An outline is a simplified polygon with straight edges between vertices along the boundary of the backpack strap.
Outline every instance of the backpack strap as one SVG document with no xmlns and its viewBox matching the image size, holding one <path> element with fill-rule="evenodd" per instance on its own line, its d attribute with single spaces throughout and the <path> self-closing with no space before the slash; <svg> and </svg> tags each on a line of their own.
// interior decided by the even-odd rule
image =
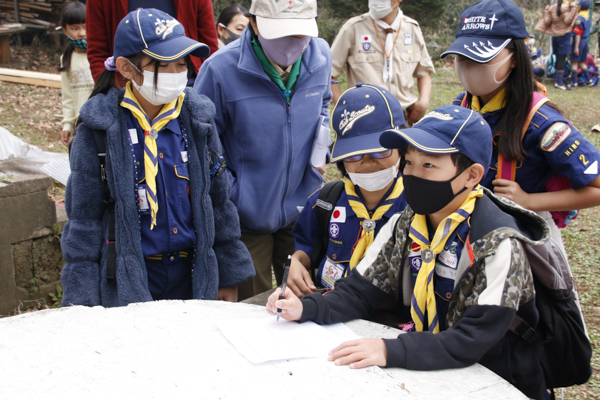
<svg viewBox="0 0 600 400">
<path fill-rule="evenodd" d="M 533 350 L 539 359 L 545 373 L 545 377 L 549 377 L 551 369 L 550 363 L 540 337 L 534 329 L 518 315 L 515 315 L 510 325 L 509 330 L 527 342 Z"/>
<path fill-rule="evenodd" d="M 113 282 L 116 278 L 116 259 L 115 236 L 115 218 L 114 207 L 115 201 L 111 195 L 107 179 L 106 170 L 106 135 L 94 129 L 94 137 L 96 144 L 101 172 L 101 177 L 104 184 L 104 192 L 105 198 L 103 201 L 109 212 L 109 220 L 107 240 L 107 253 L 106 257 L 107 267 L 107 280 L 112 280 Z"/>
<path fill-rule="evenodd" d="M 339 181 L 326 183 L 320 192 L 315 207 L 316 214 L 319 231 L 319 237 L 314 246 L 311 256 L 311 274 L 314 281 L 318 262 L 326 255 L 328 245 L 329 231 L 329 223 L 336 204 L 339 199 L 344 188 L 344 184 L 341 180 Z"/>
<path fill-rule="evenodd" d="M 515 181 L 517 165 L 517 160 L 507 160 L 498 152 L 498 165 L 496 179 L 505 179 Z M 522 140 L 534 116 L 541 106 L 550 100 L 540 92 L 534 92 L 530 111 L 522 129 Z"/>
</svg>

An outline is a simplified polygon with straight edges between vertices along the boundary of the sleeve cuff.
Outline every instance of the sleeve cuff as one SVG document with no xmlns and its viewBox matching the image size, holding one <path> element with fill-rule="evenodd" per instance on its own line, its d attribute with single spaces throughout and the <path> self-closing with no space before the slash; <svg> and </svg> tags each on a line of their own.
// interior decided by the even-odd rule
<svg viewBox="0 0 600 400">
<path fill-rule="evenodd" d="M 387 362 L 386 367 L 397 367 L 406 368 L 407 365 L 406 356 L 407 353 L 403 342 L 399 337 L 395 339 L 383 339 L 386 346 L 387 352 Z"/>
</svg>

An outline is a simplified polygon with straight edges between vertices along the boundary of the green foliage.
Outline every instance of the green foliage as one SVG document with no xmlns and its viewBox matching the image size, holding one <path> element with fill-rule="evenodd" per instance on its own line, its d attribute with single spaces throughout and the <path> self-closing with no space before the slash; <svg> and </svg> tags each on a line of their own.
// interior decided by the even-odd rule
<svg viewBox="0 0 600 400">
<path fill-rule="evenodd" d="M 63 291 L 62 287 L 59 285 L 56 286 L 56 294 L 52 293 L 48 294 L 53 302 L 51 308 L 58 308 L 61 306 Z"/>
</svg>

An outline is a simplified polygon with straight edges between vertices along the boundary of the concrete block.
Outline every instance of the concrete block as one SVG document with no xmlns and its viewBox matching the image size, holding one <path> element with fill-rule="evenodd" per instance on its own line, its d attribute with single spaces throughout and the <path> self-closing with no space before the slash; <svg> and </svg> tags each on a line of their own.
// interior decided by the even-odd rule
<svg viewBox="0 0 600 400">
<path fill-rule="evenodd" d="M 3 213 L 0 225 L 0 243 L 10 244 L 16 243 L 42 235 L 46 235 L 50 233 L 54 224 L 56 224 L 56 213 L 54 203 L 48 199 L 46 187 L 41 191 L 19 195 L 12 197 L 0 197 L 0 209 Z"/>
<path fill-rule="evenodd" d="M 53 183 L 52 178 L 44 175 L 26 175 L 5 179 L 0 184 L 0 198 L 7 197 L 12 197 L 42 191 L 46 191 Z"/>
</svg>

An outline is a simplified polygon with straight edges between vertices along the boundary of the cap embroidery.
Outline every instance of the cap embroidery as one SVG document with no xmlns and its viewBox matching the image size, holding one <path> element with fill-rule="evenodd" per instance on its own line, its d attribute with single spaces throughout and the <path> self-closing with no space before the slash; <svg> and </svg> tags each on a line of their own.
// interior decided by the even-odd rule
<svg viewBox="0 0 600 400">
<path fill-rule="evenodd" d="M 427 118 L 434 118 L 442 120 L 449 121 L 453 119 L 453 118 L 450 114 L 446 114 L 435 111 L 432 111 L 424 116 L 419 122 Z"/>
<path fill-rule="evenodd" d="M 342 132 L 341 131 L 342 136 L 349 130 L 353 127 L 354 123 L 361 118 L 375 111 L 375 106 L 367 105 L 361 110 L 349 112 L 345 109 L 341 116 L 342 120 L 340 121 L 339 128 Z"/>
<path fill-rule="evenodd" d="M 175 26 L 179 25 L 179 23 L 176 19 L 168 20 L 161 20 L 157 17 L 155 24 L 157 26 L 155 31 L 158 36 L 162 36 L 163 41 L 169 34 L 173 32 Z"/>
<path fill-rule="evenodd" d="M 465 17 L 463 20 L 464 25 L 461 30 L 476 29 L 493 30 L 493 25 L 499 19 L 495 19 L 495 14 L 488 20 L 492 23 L 486 23 L 487 17 L 483 16 Z"/>
<path fill-rule="evenodd" d="M 484 49 L 481 49 L 477 43 L 473 42 L 472 45 L 474 49 L 470 48 L 469 46 L 465 44 L 464 47 L 470 52 L 481 57 L 485 58 L 490 57 L 494 55 L 501 49 L 502 49 L 506 42 L 499 46 L 493 46 L 489 40 L 487 45 L 483 44 L 480 40 L 479 44 Z"/>
</svg>

